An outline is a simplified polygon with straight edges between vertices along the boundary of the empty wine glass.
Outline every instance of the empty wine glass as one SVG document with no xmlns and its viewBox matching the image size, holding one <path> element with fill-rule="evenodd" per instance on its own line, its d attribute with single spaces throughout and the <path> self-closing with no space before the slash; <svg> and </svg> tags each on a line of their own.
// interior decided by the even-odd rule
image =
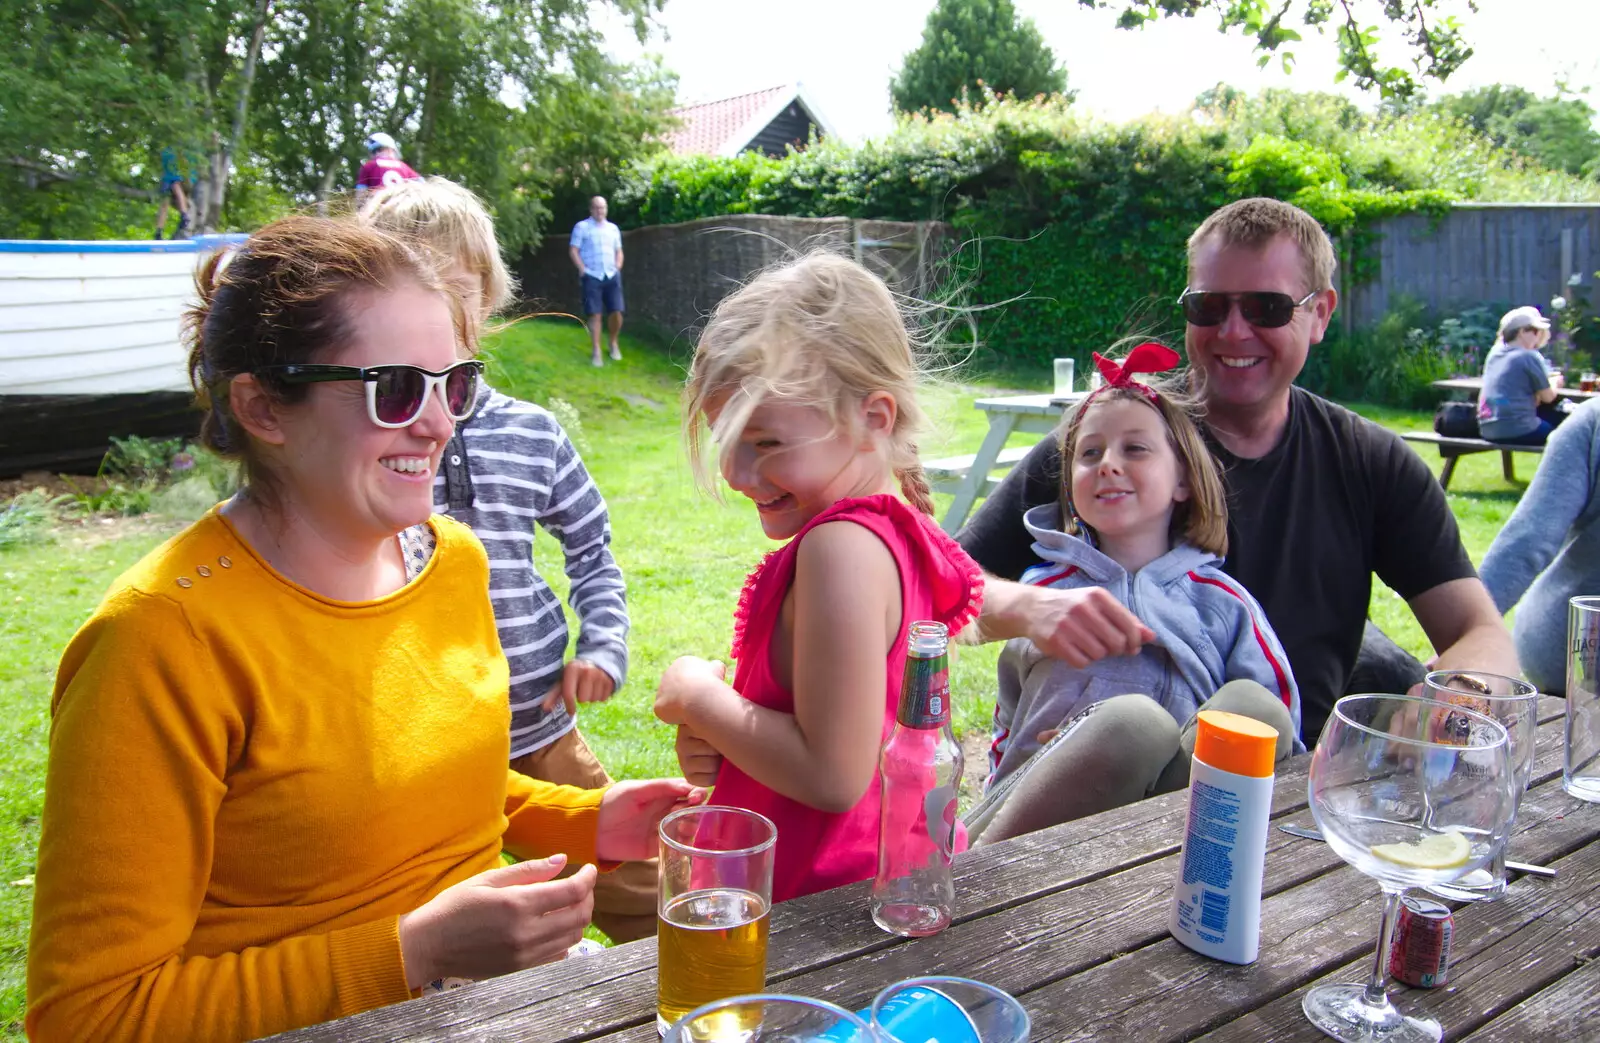
<svg viewBox="0 0 1600 1043">
<path fill-rule="evenodd" d="M 1478 670 L 1431 671 L 1425 678 L 1425 694 L 1427 698 L 1463 706 L 1492 717 L 1506 729 L 1509 741 L 1508 756 L 1511 764 L 1513 804 L 1512 824 L 1531 775 L 1537 727 L 1537 691 L 1534 686 L 1520 679 Z M 1464 875 L 1453 883 L 1429 885 L 1426 889 L 1437 896 L 1458 901 L 1494 901 L 1506 893 L 1505 851 L 1503 847 L 1488 865 Z"/>
<path fill-rule="evenodd" d="M 1387 955 L 1399 901 L 1404 888 L 1451 882 L 1489 863 L 1504 845 L 1513 811 L 1512 774 L 1507 731 L 1494 719 L 1461 706 L 1405 696 L 1353 694 L 1336 702 L 1312 757 L 1309 787 L 1310 808 L 1327 842 L 1342 859 L 1378 882 L 1385 896 L 1377 948 L 1370 980 L 1363 984 L 1328 984 L 1312 988 L 1301 1001 L 1304 1013 L 1319 1030 L 1346 1043 L 1438 1043 L 1441 1026 L 1433 1019 L 1403 1016 L 1390 1001 L 1385 988 Z"/>
</svg>

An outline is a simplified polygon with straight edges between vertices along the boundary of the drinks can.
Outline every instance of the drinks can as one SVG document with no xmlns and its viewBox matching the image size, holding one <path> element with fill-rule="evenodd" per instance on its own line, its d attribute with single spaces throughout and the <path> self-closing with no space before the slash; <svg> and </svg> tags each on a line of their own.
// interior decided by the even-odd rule
<svg viewBox="0 0 1600 1043">
<path fill-rule="evenodd" d="M 1401 898 L 1399 914 L 1389 954 L 1389 973 L 1396 980 L 1415 987 L 1432 988 L 1446 985 L 1451 942 L 1453 935 L 1453 916 L 1448 906 L 1436 900 L 1408 894 Z"/>
</svg>

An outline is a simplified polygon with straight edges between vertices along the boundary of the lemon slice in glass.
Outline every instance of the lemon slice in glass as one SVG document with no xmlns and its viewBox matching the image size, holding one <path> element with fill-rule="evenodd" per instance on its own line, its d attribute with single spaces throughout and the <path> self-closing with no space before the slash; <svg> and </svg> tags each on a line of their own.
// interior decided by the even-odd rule
<svg viewBox="0 0 1600 1043">
<path fill-rule="evenodd" d="M 1444 832 L 1430 835 L 1414 842 L 1377 845 L 1372 848 L 1372 854 L 1396 865 L 1425 870 L 1442 870 L 1460 866 L 1468 862 L 1471 856 L 1471 847 L 1467 837 L 1457 832 Z"/>
</svg>

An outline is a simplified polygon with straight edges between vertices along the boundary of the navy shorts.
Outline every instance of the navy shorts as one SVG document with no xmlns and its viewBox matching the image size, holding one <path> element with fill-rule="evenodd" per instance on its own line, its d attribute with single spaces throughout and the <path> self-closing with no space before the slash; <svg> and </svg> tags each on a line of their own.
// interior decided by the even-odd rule
<svg viewBox="0 0 1600 1043">
<path fill-rule="evenodd" d="M 584 315 L 596 315 L 606 313 L 620 313 L 625 312 L 620 271 L 608 279 L 601 279 L 585 274 L 581 276 L 581 292 Z"/>
</svg>

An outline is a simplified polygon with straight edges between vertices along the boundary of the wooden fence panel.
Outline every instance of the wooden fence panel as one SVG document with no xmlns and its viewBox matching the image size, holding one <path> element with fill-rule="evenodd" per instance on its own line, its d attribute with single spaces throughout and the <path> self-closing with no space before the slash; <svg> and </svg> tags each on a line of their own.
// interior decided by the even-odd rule
<svg viewBox="0 0 1600 1043">
<path fill-rule="evenodd" d="M 1405 296 L 1416 300 L 1436 314 L 1448 314 L 1476 305 L 1491 305 L 1497 309 L 1533 303 L 1548 315 L 1552 296 L 1570 296 L 1568 281 L 1575 274 L 1593 300 L 1600 261 L 1600 204 L 1462 204 L 1436 222 L 1432 217 L 1412 214 L 1388 219 L 1376 228 L 1381 238 L 1375 248 L 1380 268 L 1375 280 L 1355 286 L 1344 286 L 1342 308 L 1348 308 L 1355 328 L 1372 327 Z"/>
<path fill-rule="evenodd" d="M 955 247 L 956 237 L 950 226 L 934 222 L 891 222 L 828 218 L 820 219 L 757 215 L 731 215 L 676 224 L 646 227 L 623 232 L 624 263 L 623 284 L 629 321 L 653 329 L 670 340 L 685 338 L 691 344 L 714 305 L 759 270 L 807 248 L 826 247 L 857 258 L 902 292 L 923 297 L 935 283 L 941 260 Z M 518 267 L 524 310 L 579 313 L 578 277 L 568 255 L 568 235 L 550 235 L 535 253 L 525 255 Z"/>
</svg>

